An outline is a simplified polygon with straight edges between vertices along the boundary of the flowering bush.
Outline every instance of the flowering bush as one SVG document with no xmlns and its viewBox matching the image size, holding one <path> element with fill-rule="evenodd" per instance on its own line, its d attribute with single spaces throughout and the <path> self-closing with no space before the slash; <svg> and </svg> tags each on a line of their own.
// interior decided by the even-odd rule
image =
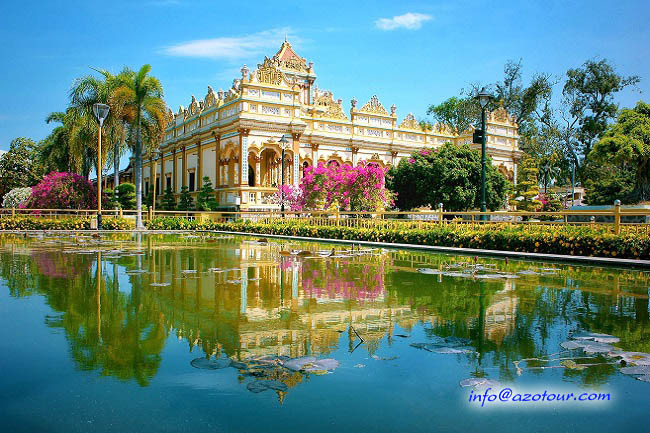
<svg viewBox="0 0 650 433">
<path fill-rule="evenodd" d="M 2 205 L 3 208 L 15 208 L 19 207 L 29 199 L 31 195 L 32 189 L 31 187 L 19 187 L 11 190 L 6 194 L 4 195 Z"/>
<path fill-rule="evenodd" d="M 286 185 L 279 185 L 278 190 L 268 199 L 271 203 L 280 205 L 284 204 L 289 210 L 294 211 L 300 211 L 302 208 L 302 189 L 292 185 L 288 184 Z"/>
<path fill-rule="evenodd" d="M 315 209 L 322 210 L 334 208 L 350 211 L 371 211 L 380 210 L 392 204 L 391 196 L 385 187 L 385 178 L 386 170 L 375 164 L 369 164 L 364 161 L 360 161 L 356 168 L 346 164 L 341 165 L 333 163 L 326 165 L 321 162 L 315 167 L 306 167 L 304 176 L 300 186 L 302 199 L 300 203 L 300 209 Z"/>
<path fill-rule="evenodd" d="M 59 172 L 52 172 L 44 177 L 41 182 L 32 188 L 31 198 L 20 207 L 39 209 L 87 209 L 96 208 L 97 204 L 97 196 L 95 186 L 85 178 L 75 173 Z"/>
</svg>

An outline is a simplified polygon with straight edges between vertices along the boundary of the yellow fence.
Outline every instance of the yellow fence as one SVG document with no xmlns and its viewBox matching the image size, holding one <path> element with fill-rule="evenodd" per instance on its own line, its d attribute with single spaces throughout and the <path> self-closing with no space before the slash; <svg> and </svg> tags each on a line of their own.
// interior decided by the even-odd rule
<svg viewBox="0 0 650 433">
<path fill-rule="evenodd" d="M 425 228 L 434 224 L 456 224 L 481 225 L 484 229 L 497 228 L 505 224 L 511 225 L 540 226 L 590 225 L 598 227 L 604 231 L 618 234 L 624 232 L 648 233 L 650 229 L 650 209 L 632 209 L 615 206 L 609 210 L 569 210 L 557 212 L 479 212 L 475 211 L 453 212 L 440 210 L 434 211 L 406 212 L 326 212 L 322 211 L 296 212 L 275 210 L 236 212 L 168 211 L 146 209 L 142 211 L 143 221 L 147 222 L 158 217 L 178 217 L 219 222 L 246 221 L 270 223 L 284 220 L 309 224 L 367 228 Z M 75 216 L 96 218 L 97 210 L 49 209 L 0 209 L 0 218 L 25 215 L 54 218 L 58 218 Z M 104 209 L 102 213 L 103 218 L 121 217 L 135 220 L 136 210 L 116 210 Z"/>
</svg>

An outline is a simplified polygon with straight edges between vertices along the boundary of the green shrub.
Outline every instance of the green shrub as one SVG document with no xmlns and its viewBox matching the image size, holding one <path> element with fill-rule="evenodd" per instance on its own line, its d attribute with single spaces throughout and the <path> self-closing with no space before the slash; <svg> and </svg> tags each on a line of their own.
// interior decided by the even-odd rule
<svg viewBox="0 0 650 433">
<path fill-rule="evenodd" d="M 643 233 L 627 233 L 616 235 L 599 226 L 554 226 L 498 225 L 432 224 L 425 228 L 359 228 L 335 226 L 318 226 L 305 223 L 288 221 L 269 224 L 247 222 L 239 223 L 222 223 L 210 221 L 199 222 L 182 218 L 157 218 L 150 222 L 148 228 L 154 230 L 215 230 L 308 237 L 355 240 L 484 249 L 571 255 L 650 259 L 650 237 Z"/>
<path fill-rule="evenodd" d="M 12 217 L 0 218 L 0 230 L 65 230 L 70 231 L 90 229 L 90 223 L 91 219 L 88 217 L 75 217 L 55 218 L 36 216 L 18 216 Z M 120 230 L 133 228 L 133 224 L 129 220 L 117 218 L 105 218 L 102 222 L 104 230 Z"/>
</svg>

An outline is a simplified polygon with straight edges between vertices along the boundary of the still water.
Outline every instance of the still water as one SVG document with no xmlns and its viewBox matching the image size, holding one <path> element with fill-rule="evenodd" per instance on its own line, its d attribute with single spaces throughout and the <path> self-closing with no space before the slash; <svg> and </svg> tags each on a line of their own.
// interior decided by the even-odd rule
<svg viewBox="0 0 650 433">
<path fill-rule="evenodd" d="M 346 250 L 347 246 L 274 240 L 263 242 L 240 236 L 175 234 L 159 235 L 115 234 L 98 239 L 82 234 L 73 237 L 0 235 L 0 430 L 9 431 L 367 432 L 500 431 L 647 431 L 650 385 L 637 375 L 623 374 L 621 358 L 643 365 L 650 348 L 648 297 L 650 273 L 637 270 L 470 257 L 385 249 Z M 481 394 L 488 384 L 496 391 L 505 387 L 541 392 L 608 393 L 611 401 L 557 404 L 525 403 L 506 405 L 469 403 L 470 393 Z M 615 349 L 586 346 L 568 351 L 560 345 L 579 336 L 581 331 L 604 333 L 615 337 Z M 643 353 L 625 358 L 627 351 Z"/>
</svg>

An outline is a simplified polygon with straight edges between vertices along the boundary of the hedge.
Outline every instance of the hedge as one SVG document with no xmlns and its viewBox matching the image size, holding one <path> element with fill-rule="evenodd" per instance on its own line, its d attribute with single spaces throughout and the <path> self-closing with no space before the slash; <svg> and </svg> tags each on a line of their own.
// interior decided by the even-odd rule
<svg viewBox="0 0 650 433">
<path fill-rule="evenodd" d="M 598 227 L 582 226 L 565 226 L 561 227 L 514 225 L 497 225 L 473 226 L 457 224 L 433 225 L 427 229 L 405 228 L 400 229 L 388 228 L 358 228 L 334 226 L 319 226 L 288 221 L 268 224 L 245 222 L 235 222 L 227 223 L 190 221 L 183 218 L 157 218 L 149 223 L 148 228 L 155 230 L 216 230 L 309 237 L 427 245 L 556 254 L 645 259 L 650 259 L 650 237 L 644 233 L 628 233 L 616 235 Z"/>
<path fill-rule="evenodd" d="M 83 217 L 54 218 L 34 216 L 19 216 L 15 217 L 6 217 L 0 218 L 0 230 L 86 230 L 90 229 L 90 218 Z M 126 219 L 114 218 L 104 218 L 102 221 L 102 228 L 106 230 L 126 230 L 134 228 L 134 224 Z"/>
</svg>

